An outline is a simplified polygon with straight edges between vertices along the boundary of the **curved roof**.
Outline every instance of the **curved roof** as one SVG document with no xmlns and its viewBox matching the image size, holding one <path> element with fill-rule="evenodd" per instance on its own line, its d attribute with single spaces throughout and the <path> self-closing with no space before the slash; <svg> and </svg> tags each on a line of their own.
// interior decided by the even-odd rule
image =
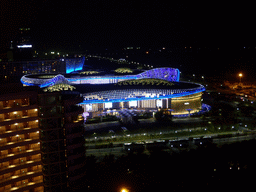
<svg viewBox="0 0 256 192">
<path fill-rule="evenodd" d="M 178 69 L 172 68 L 156 68 L 134 75 L 126 75 L 118 76 L 114 75 L 96 76 L 95 75 L 89 76 L 79 75 L 75 74 L 61 75 L 61 78 L 63 82 L 65 78 L 71 84 L 104 84 L 115 83 L 122 80 L 135 79 L 153 78 L 165 80 L 174 82 L 179 81 L 179 75 L 180 73 Z M 42 87 L 45 87 L 50 86 L 56 84 L 56 77 L 60 75 L 56 75 L 55 78 L 53 74 L 39 74 L 37 75 L 25 75 L 21 78 L 21 82 L 24 84 L 29 86 L 34 85 Z"/>
<path fill-rule="evenodd" d="M 156 99 L 180 97 L 202 92 L 206 90 L 203 85 L 186 82 L 179 82 L 179 70 L 174 68 L 156 68 L 137 74 L 117 76 L 113 75 L 97 76 L 96 75 L 88 76 L 73 74 L 56 75 L 50 74 L 26 75 L 21 78 L 21 83 L 28 85 L 37 85 L 41 87 L 47 87 L 61 83 L 73 85 L 79 93 L 83 94 L 85 99 L 83 103 L 92 103 L 115 102 L 120 102 L 134 100 L 141 100 Z"/>
</svg>

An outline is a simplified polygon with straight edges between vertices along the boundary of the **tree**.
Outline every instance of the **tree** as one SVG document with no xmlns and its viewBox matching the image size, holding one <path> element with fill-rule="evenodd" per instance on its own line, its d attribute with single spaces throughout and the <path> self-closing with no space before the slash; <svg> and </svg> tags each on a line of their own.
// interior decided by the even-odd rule
<svg viewBox="0 0 256 192">
<path fill-rule="evenodd" d="M 167 111 L 163 109 L 161 109 L 161 110 L 155 113 L 155 118 L 157 122 L 171 122 L 172 120 L 172 116 L 169 111 Z"/>
</svg>

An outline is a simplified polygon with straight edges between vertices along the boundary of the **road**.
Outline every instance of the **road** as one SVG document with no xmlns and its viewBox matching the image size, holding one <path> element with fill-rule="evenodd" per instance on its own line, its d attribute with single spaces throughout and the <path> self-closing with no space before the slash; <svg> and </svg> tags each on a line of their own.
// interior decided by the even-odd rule
<svg viewBox="0 0 256 192">
<path fill-rule="evenodd" d="M 118 147 L 109 148 L 93 149 L 87 149 L 86 154 L 88 155 L 86 156 L 93 155 L 97 157 L 104 157 L 105 155 L 112 154 L 116 156 L 120 156 L 124 154 L 126 154 L 127 153 L 123 151 L 123 147 L 118 146 Z M 237 142 L 248 140 L 256 139 L 256 135 L 244 135 L 242 136 L 236 136 L 228 138 L 217 138 L 213 139 L 213 143 L 220 145 Z M 215 134 L 211 134 L 206 136 L 212 137 L 217 135 Z M 195 135 L 194 138 L 198 138 L 202 135 Z M 187 137 L 181 137 L 178 139 L 187 139 Z M 153 141 L 152 139 L 150 140 L 146 140 L 149 141 Z M 168 139 L 172 139 L 174 138 L 170 138 Z"/>
</svg>

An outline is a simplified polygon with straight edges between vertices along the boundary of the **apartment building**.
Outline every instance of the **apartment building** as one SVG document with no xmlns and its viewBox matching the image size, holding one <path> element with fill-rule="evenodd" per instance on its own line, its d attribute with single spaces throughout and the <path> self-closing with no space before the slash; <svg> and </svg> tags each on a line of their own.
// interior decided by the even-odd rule
<svg viewBox="0 0 256 192">
<path fill-rule="evenodd" d="M 83 119 L 81 115 L 82 111 L 81 107 L 75 105 L 83 100 L 75 93 L 56 92 L 46 93 L 37 88 L 28 87 L 18 88 L 16 87 L 12 89 L 8 86 L 9 90 L 1 89 L 0 100 L 0 191 L 45 191 L 64 190 L 68 187 L 75 185 L 78 180 L 83 177 L 85 173 L 83 172 L 85 152 L 83 134 L 84 129 L 82 128 Z"/>
<path fill-rule="evenodd" d="M 32 189 L 35 191 L 43 191 L 43 180 L 40 145 L 39 131 L 40 131 L 38 124 L 39 120 L 38 115 L 37 92 L 33 91 L 23 91 L 18 88 L 16 92 L 0 95 L 0 191 L 28 191 Z"/>
</svg>

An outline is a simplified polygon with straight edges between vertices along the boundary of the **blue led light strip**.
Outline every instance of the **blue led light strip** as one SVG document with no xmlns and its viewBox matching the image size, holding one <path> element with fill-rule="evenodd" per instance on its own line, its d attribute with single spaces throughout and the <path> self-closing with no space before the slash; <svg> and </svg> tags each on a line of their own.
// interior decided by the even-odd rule
<svg viewBox="0 0 256 192">
<path fill-rule="evenodd" d="M 198 90 L 191 91 L 175 94 L 168 95 L 155 97 L 148 97 L 132 98 L 128 98 L 112 99 L 95 100 L 85 100 L 81 103 L 78 104 L 91 104 L 102 103 L 106 103 L 113 102 L 111 103 L 120 102 L 126 102 L 133 101 L 146 100 L 163 99 L 174 98 L 178 97 L 187 96 L 193 94 L 199 93 L 205 91 L 205 88 L 200 88 L 202 89 L 196 89 Z"/>
<path fill-rule="evenodd" d="M 83 77 L 66 78 L 60 74 L 50 79 L 43 79 L 30 78 L 30 77 L 26 75 L 21 78 L 21 82 L 26 85 L 36 85 L 42 87 L 52 86 L 60 81 L 68 83 L 69 81 L 71 84 L 75 84 L 76 80 L 79 84 L 79 81 L 89 81 L 85 82 L 90 84 L 89 80 L 95 80 L 95 81 L 96 82 L 91 82 L 91 84 L 98 84 L 102 83 L 96 80 L 105 80 L 109 79 L 109 82 L 103 82 L 106 83 L 115 83 L 115 81 L 110 81 L 111 80 L 117 80 L 121 79 L 125 80 L 136 79 L 153 78 L 165 80 L 170 81 L 179 81 L 180 75 L 180 73 L 178 69 L 172 68 L 155 68 L 157 69 L 152 69 L 141 73 L 137 75 L 114 76 L 103 76 L 85 77 L 81 78 Z M 82 69 L 81 66 L 74 68 L 78 70 Z M 30 83 L 33 82 L 35 83 Z"/>
</svg>

